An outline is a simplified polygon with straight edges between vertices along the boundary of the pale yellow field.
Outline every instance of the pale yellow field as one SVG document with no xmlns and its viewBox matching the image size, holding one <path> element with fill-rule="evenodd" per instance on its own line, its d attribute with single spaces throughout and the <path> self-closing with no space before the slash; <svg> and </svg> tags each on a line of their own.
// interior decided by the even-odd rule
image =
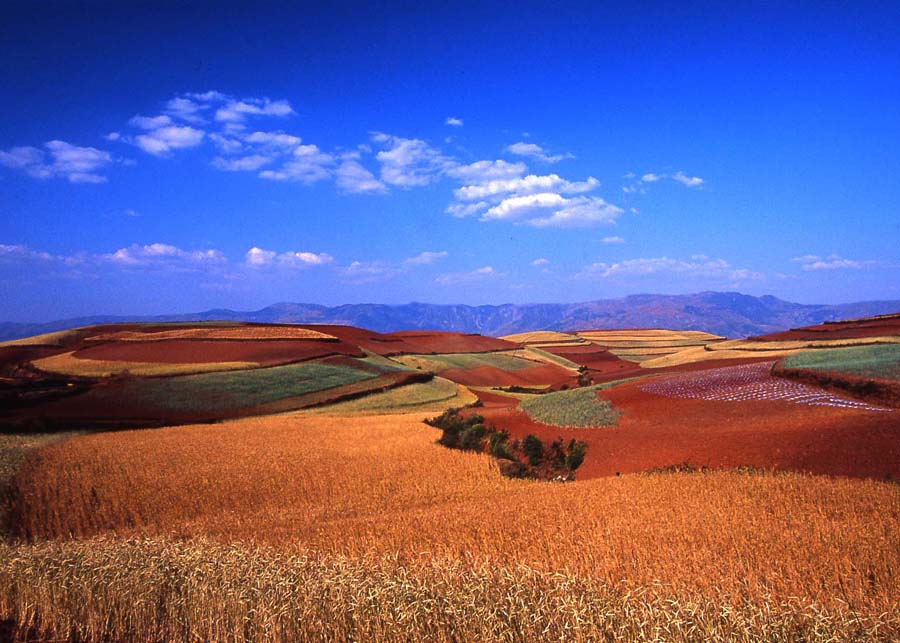
<svg viewBox="0 0 900 643">
<path fill-rule="evenodd" d="M 465 406 L 474 402 L 479 398 L 466 387 L 442 378 L 436 377 L 429 382 L 411 384 L 357 399 L 308 410 L 302 412 L 310 414 L 349 415 L 400 412 L 432 413 L 437 414 L 448 408 Z"/>
<path fill-rule="evenodd" d="M 732 472 L 627 476 L 563 484 L 507 480 L 498 475 L 496 463 L 487 456 L 444 449 L 434 443 L 440 432 L 420 423 L 421 414 L 357 417 L 294 414 L 202 425 L 84 436 L 45 449 L 20 473 L 15 504 L 19 529 L 38 543 L 0 545 L 0 616 L 25 625 L 39 623 L 59 638 L 74 632 L 115 640 L 318 641 L 323 640 L 422 641 L 893 641 L 900 632 L 900 486 L 872 481 Z M 77 539 L 40 543 L 40 536 Z"/>
<path fill-rule="evenodd" d="M 574 371 L 578 371 L 580 365 L 565 358 L 540 349 L 536 346 L 530 345 L 524 349 L 509 352 L 515 356 L 520 357 L 538 362 L 560 366 Z"/>
<path fill-rule="evenodd" d="M 66 330 L 43 334 L 25 338 L 0 342 L 0 347 L 19 346 L 52 346 L 54 347 L 61 346 L 64 340 L 85 334 L 77 329 L 72 330 Z"/>
<path fill-rule="evenodd" d="M 281 326 L 242 326 L 240 327 L 216 327 L 184 328 L 150 332 L 130 331 L 118 331 L 99 334 L 89 337 L 88 341 L 105 342 L 109 341 L 124 342 L 138 342 L 180 339 L 215 340 L 252 340 L 335 339 L 333 336 L 314 330 L 299 327 Z"/>
<path fill-rule="evenodd" d="M 159 376 L 247 369 L 259 367 L 258 363 L 250 362 L 167 363 L 112 361 L 75 358 L 72 351 L 32 361 L 34 366 L 44 371 L 82 377 L 106 377 L 128 373 L 141 376 Z"/>
<path fill-rule="evenodd" d="M 554 331 L 534 331 L 515 334 L 502 337 L 500 338 L 508 341 L 525 344 L 567 345 L 574 344 L 582 344 L 586 341 L 576 335 Z"/>
</svg>

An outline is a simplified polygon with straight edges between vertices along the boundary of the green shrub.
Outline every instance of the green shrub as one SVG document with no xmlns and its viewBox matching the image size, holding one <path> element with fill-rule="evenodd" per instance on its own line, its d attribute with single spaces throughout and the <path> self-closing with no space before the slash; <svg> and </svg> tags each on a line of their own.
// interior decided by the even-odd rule
<svg viewBox="0 0 900 643">
<path fill-rule="evenodd" d="M 568 453 L 565 458 L 565 465 L 571 472 L 579 468 L 583 462 L 587 448 L 587 444 L 585 442 L 572 439 L 568 446 Z"/>
<path fill-rule="evenodd" d="M 543 445 L 540 439 L 532 434 L 528 434 L 522 441 L 522 448 L 529 462 L 533 466 L 539 466 L 543 458 Z"/>
</svg>

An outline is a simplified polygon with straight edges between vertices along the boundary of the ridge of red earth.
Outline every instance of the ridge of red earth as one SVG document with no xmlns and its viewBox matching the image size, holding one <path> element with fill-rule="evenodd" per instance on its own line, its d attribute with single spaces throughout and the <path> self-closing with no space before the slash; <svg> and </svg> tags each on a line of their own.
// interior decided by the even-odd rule
<svg viewBox="0 0 900 643">
<path fill-rule="evenodd" d="M 751 341 L 819 340 L 828 339 L 854 339 L 883 336 L 900 335 L 900 313 L 853 320 L 830 322 L 747 338 Z"/>
<path fill-rule="evenodd" d="M 402 331 L 390 333 L 380 333 L 350 326 L 323 324 L 300 325 L 300 326 L 328 334 L 372 352 L 384 356 L 411 354 L 480 353 L 520 349 L 521 345 L 501 339 L 481 335 L 442 331 Z"/>
</svg>

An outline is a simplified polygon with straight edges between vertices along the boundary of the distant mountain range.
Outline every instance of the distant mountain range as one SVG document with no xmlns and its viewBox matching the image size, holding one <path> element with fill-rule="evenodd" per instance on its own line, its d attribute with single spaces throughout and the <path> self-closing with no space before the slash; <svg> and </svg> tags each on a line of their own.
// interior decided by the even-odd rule
<svg viewBox="0 0 900 643">
<path fill-rule="evenodd" d="M 75 318 L 46 323 L 0 323 L 0 340 L 12 339 L 74 327 L 104 323 L 144 321 L 196 321 L 213 320 L 276 323 L 324 323 L 353 325 L 380 332 L 415 329 L 445 330 L 497 336 L 534 330 L 557 330 L 643 328 L 665 328 L 683 330 L 700 330 L 734 338 L 767 333 L 829 321 L 900 312 L 900 301 L 877 301 L 835 305 L 809 305 L 787 302 L 771 296 L 756 297 L 733 292 L 704 292 L 690 295 L 634 295 L 623 298 L 571 304 L 507 304 L 494 306 L 442 305 L 415 303 L 401 305 L 353 304 L 334 307 L 296 303 L 279 303 L 256 311 L 246 312 L 220 309 L 190 314 L 154 316 L 99 316 Z"/>
</svg>

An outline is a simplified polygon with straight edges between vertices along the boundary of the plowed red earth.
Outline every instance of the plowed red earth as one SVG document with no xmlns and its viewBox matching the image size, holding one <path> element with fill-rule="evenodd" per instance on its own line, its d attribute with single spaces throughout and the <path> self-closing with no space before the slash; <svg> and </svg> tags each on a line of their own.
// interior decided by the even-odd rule
<svg viewBox="0 0 900 643">
<path fill-rule="evenodd" d="M 687 463 L 698 467 L 725 468 L 745 466 L 805 471 L 821 474 L 897 479 L 900 475 L 900 411 L 872 411 L 800 405 L 783 400 L 719 401 L 667 397 L 642 391 L 648 380 L 637 380 L 601 392 L 622 414 L 616 426 L 584 429 L 566 429 L 544 425 L 530 419 L 524 412 L 511 407 L 518 402 L 511 397 L 505 403 L 497 394 L 483 394 L 484 407 L 475 411 L 484 415 L 491 424 L 507 430 L 518 440 L 531 432 L 546 442 L 560 437 L 585 441 L 589 445 L 585 461 L 577 474 L 580 479 L 645 471 L 651 468 Z M 698 386 L 702 386 L 703 371 L 697 372 Z"/>
<path fill-rule="evenodd" d="M 354 327 L 337 325 L 306 325 L 304 327 L 331 335 L 380 355 L 457 353 L 486 352 L 517 349 L 521 345 L 491 337 L 461 333 L 426 331 L 406 331 L 384 334 Z"/>
<path fill-rule="evenodd" d="M 875 318 L 823 324 L 748 338 L 752 341 L 816 340 L 833 339 L 850 339 L 883 336 L 900 335 L 900 315 L 892 315 Z"/>
<path fill-rule="evenodd" d="M 85 347 L 75 351 L 74 357 L 84 359 L 136 362 L 169 363 L 255 362 L 268 366 L 287 363 L 338 354 L 361 357 L 365 354 L 357 347 L 342 341 L 324 340 L 272 340 L 258 341 L 204 340 L 189 339 L 185 340 L 167 340 L 156 342 L 117 342 Z"/>
<path fill-rule="evenodd" d="M 554 388 L 559 388 L 564 385 L 571 387 L 577 386 L 577 377 L 564 368 L 552 365 L 542 365 L 513 371 L 505 371 L 495 367 L 485 366 L 468 369 L 448 369 L 440 372 L 440 376 L 463 385 L 472 386 L 550 386 Z"/>
<path fill-rule="evenodd" d="M 542 350 L 564 358 L 588 369 L 592 377 L 600 374 L 615 373 L 622 371 L 638 371 L 640 367 L 631 362 L 623 360 L 607 350 L 598 347 L 594 345 L 586 346 L 558 347 L 547 347 Z"/>
</svg>

